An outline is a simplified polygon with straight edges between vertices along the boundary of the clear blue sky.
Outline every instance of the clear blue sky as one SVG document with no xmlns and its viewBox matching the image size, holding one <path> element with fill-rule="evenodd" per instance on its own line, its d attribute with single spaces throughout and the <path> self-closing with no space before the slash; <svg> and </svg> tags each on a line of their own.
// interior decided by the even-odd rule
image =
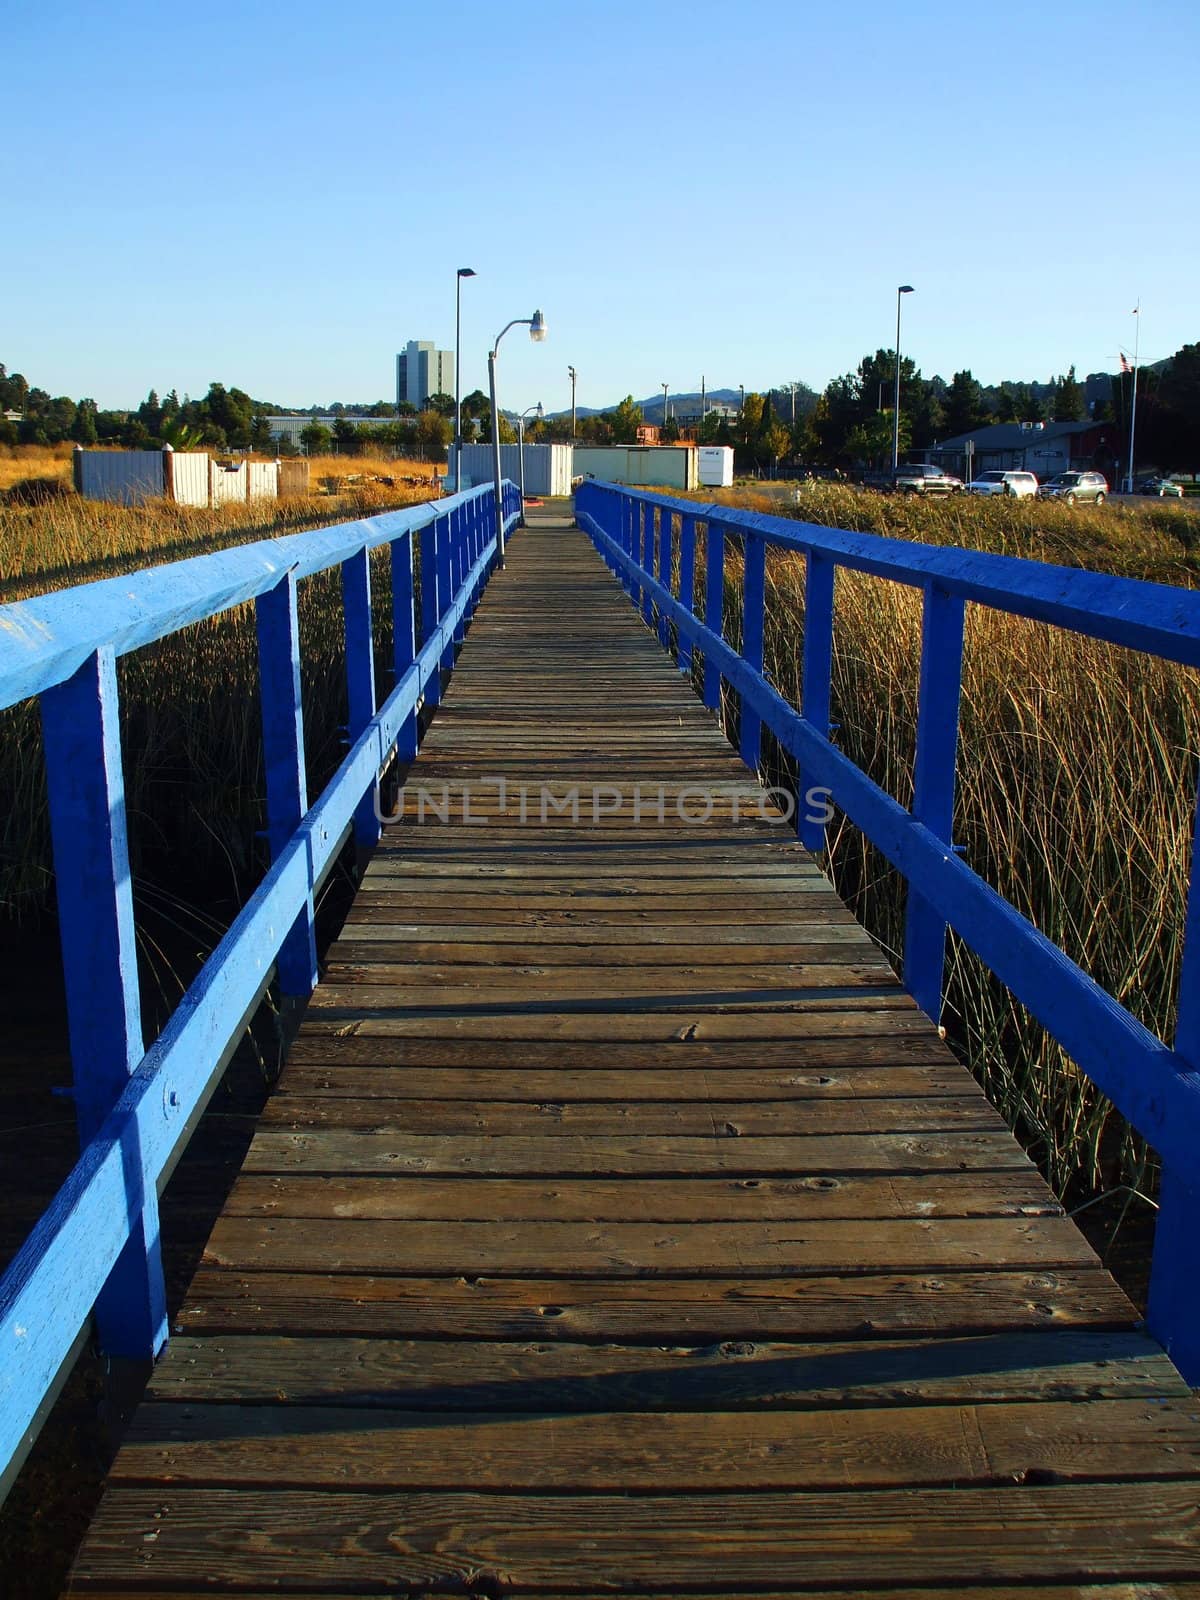
<svg viewBox="0 0 1200 1600">
<path fill-rule="evenodd" d="M 1114 368 L 1142 300 L 1142 356 L 1152 360 L 1200 337 L 1198 143 L 1192 72 L 1200 53 L 1200 9 L 1154 0 L 1136 10 L 1105 0 L 985 7 L 931 0 L 830 5 L 783 0 L 540 7 L 248 1 L 214 13 L 139 3 L 9 3 L 0 20 L 5 139 L 0 147 L 0 359 L 43 387 L 115 407 L 137 402 L 151 386 L 201 394 L 212 379 L 295 405 L 390 396 L 395 350 L 411 337 L 452 345 L 455 267 L 478 269 L 464 289 L 463 390 L 485 385 L 486 348 L 506 320 L 543 308 L 551 333 L 538 347 L 514 328 L 501 348 L 501 401 L 507 406 L 569 403 L 568 362 L 578 367 L 581 404 L 697 387 L 826 381 L 894 338 L 895 286 L 907 281 L 903 346 L 926 374 L 969 366 L 982 381 Z"/>
</svg>

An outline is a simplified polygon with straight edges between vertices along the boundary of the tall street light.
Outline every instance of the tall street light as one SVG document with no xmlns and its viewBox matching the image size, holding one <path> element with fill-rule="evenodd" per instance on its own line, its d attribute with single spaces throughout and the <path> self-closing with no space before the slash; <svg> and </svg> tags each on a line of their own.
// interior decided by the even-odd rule
<svg viewBox="0 0 1200 1600">
<path fill-rule="evenodd" d="M 461 337 L 461 285 L 463 279 L 477 275 L 473 268 L 459 268 L 456 275 L 456 326 L 455 349 L 455 432 L 454 436 L 455 458 L 454 481 L 456 494 L 461 488 L 461 449 L 462 445 L 461 422 L 460 361 Z"/>
<path fill-rule="evenodd" d="M 567 369 L 571 384 L 572 399 L 571 403 L 572 423 L 572 438 L 576 438 L 576 392 L 577 372 L 573 365 Z"/>
<path fill-rule="evenodd" d="M 914 292 L 912 285 L 900 285 L 897 291 L 897 327 L 896 338 L 893 436 L 892 468 L 894 473 L 898 466 L 899 442 L 900 391 L 901 357 L 900 353 L 901 297 L 906 294 Z"/>
<path fill-rule="evenodd" d="M 662 426 L 665 429 L 667 423 L 668 413 L 668 403 L 669 387 L 668 383 L 664 382 L 661 385 L 664 394 Z"/>
<path fill-rule="evenodd" d="M 1140 339 L 1140 299 L 1132 314 L 1137 318 L 1135 325 L 1135 347 L 1132 374 L 1132 393 L 1130 417 L 1129 447 L 1126 482 L 1126 492 L 1132 496 L 1134 485 L 1134 467 L 1135 435 Z"/>
<path fill-rule="evenodd" d="M 521 508 L 520 525 L 525 526 L 524 506 L 525 496 L 524 441 L 524 426 L 525 418 L 534 412 L 538 420 L 542 420 L 545 414 L 543 404 L 539 402 L 534 406 L 529 407 L 518 416 L 519 471 L 519 485 L 522 503 Z"/>
<path fill-rule="evenodd" d="M 496 388 L 496 365 L 500 343 L 505 335 L 514 325 L 525 325 L 529 327 L 531 341 L 540 342 L 546 338 L 546 325 L 542 312 L 537 309 L 531 318 L 511 319 L 497 336 L 488 356 L 488 369 L 492 430 L 494 492 L 498 564 L 502 569 L 505 565 L 505 538 L 501 488 L 502 482 L 500 456 L 499 417 Z"/>
</svg>

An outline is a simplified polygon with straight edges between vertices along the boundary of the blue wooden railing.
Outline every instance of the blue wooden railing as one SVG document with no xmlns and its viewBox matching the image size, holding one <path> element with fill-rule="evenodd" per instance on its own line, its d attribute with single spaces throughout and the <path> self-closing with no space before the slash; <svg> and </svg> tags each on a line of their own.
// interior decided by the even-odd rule
<svg viewBox="0 0 1200 1600">
<path fill-rule="evenodd" d="M 159 1237 L 158 1190 L 274 973 L 283 999 L 302 1003 L 315 985 L 314 892 L 351 831 L 361 849 L 378 841 L 377 780 L 394 751 L 403 762 L 416 753 L 418 706 L 438 702 L 441 679 L 495 562 L 497 520 L 491 486 L 434 503 L 170 564 L 0 607 L 0 710 L 36 695 L 40 703 L 81 1159 L 0 1282 L 0 1479 L 12 1474 L 92 1317 L 100 1349 L 111 1357 L 152 1358 L 166 1339 L 166 1311 Z M 140 1011 L 118 717 L 116 658 L 249 601 L 256 611 L 271 867 L 152 1045 L 145 1048 Z M 310 805 L 306 791 L 297 604 L 299 580 L 337 566 L 342 574 L 350 749 L 321 796 Z M 369 559 L 382 546 L 390 547 L 395 687 L 377 708 Z M 506 529 L 518 522 L 519 492 L 505 482 L 501 502 Z M 414 537 L 420 541 L 420 647 L 414 617 Z"/>
<path fill-rule="evenodd" d="M 1200 666 L 1200 593 L 998 555 L 923 545 L 711 505 L 705 506 L 589 481 L 577 491 L 577 518 L 665 647 L 676 629 L 680 670 L 691 672 L 693 649 L 702 651 L 704 702 L 719 706 L 722 678 L 740 698 L 740 755 L 756 770 L 764 725 L 797 763 L 799 835 L 811 849 L 824 846 L 824 826 L 801 801 L 814 785 L 830 790 L 832 800 L 902 874 L 909 885 L 903 971 L 906 986 L 930 1017 L 940 1017 L 947 924 L 974 950 L 1160 1155 L 1163 1165 L 1148 1314 L 1150 1327 L 1192 1383 L 1200 1383 L 1200 836 L 1197 816 L 1174 1047 L 1156 1037 L 987 884 L 954 852 L 952 837 L 965 607 L 969 601 L 1194 667 Z M 912 586 L 923 594 L 923 623 L 912 809 L 904 809 L 829 740 L 835 571 L 839 566 Z M 794 709 L 762 673 L 767 547 L 798 554 L 806 563 L 801 705 Z M 725 543 L 732 536 L 740 541 L 744 571 L 741 652 L 722 638 Z M 704 620 L 694 612 L 697 522 L 705 527 Z"/>
</svg>

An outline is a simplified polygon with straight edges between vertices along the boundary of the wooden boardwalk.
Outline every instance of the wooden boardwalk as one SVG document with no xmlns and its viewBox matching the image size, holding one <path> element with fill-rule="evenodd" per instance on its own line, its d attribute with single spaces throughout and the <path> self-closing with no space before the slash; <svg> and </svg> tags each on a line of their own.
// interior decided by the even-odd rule
<svg viewBox="0 0 1200 1600">
<path fill-rule="evenodd" d="M 451 1593 L 960 1595 L 1200 1596 L 1200 1411 L 964 1069 L 957 1065 L 785 826 L 757 817 L 760 792 L 581 535 L 549 514 L 519 537 L 485 597 L 410 780 L 450 812 L 389 828 L 365 880 L 76 1563 L 71 1593 L 121 1595 Z M 543 785 L 564 809 L 541 813 Z"/>
</svg>

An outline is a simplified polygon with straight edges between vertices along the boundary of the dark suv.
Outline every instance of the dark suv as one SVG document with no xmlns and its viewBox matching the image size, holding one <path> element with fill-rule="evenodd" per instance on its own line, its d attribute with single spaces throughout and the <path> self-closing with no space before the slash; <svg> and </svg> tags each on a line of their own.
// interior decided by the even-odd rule
<svg viewBox="0 0 1200 1600">
<path fill-rule="evenodd" d="M 1098 505 L 1104 502 L 1109 492 L 1109 484 L 1102 474 L 1092 471 L 1071 471 L 1057 476 L 1039 487 L 1038 497 L 1060 499 L 1071 505 L 1090 501 Z"/>
<path fill-rule="evenodd" d="M 963 490 L 963 480 L 946 473 L 939 467 L 926 464 L 906 464 L 896 468 L 892 480 L 894 489 L 901 492 L 933 495 L 954 493 Z"/>
</svg>

